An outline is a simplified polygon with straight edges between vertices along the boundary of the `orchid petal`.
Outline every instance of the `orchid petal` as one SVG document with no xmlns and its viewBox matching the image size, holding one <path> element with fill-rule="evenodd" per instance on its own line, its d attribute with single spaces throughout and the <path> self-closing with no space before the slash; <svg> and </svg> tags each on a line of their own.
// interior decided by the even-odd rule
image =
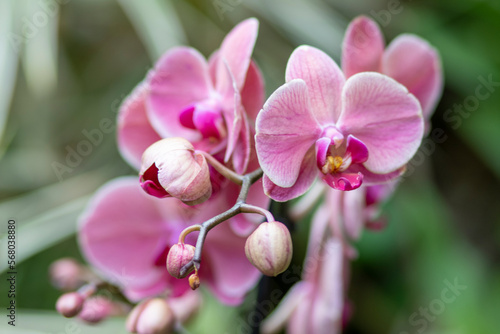
<svg viewBox="0 0 500 334">
<path fill-rule="evenodd" d="M 123 157 L 129 164 L 137 169 L 140 168 L 142 154 L 148 146 L 161 139 L 157 132 L 153 128 L 147 117 L 145 104 L 148 93 L 148 89 L 146 83 L 140 83 L 126 99 L 121 106 L 118 114 L 117 127 L 118 147 Z"/>
<path fill-rule="evenodd" d="M 286 70 L 286 81 L 288 82 L 294 79 L 300 79 L 304 80 L 308 88 L 308 93 L 312 112 L 314 116 L 320 124 L 328 124 L 336 121 L 340 113 L 341 92 L 345 81 L 345 77 L 335 61 L 322 51 L 316 48 L 308 46 L 299 46 L 291 55 L 288 62 Z"/>
<path fill-rule="evenodd" d="M 272 198 L 274 200 L 280 202 L 284 202 L 297 197 L 305 193 L 312 185 L 318 173 L 317 167 L 315 163 L 314 154 L 315 154 L 314 147 L 312 147 L 306 154 L 300 166 L 298 178 L 297 178 L 295 183 L 289 188 L 280 187 L 272 182 L 265 174 L 263 177 L 263 185 L 265 194 Z"/>
<path fill-rule="evenodd" d="M 313 302 L 310 312 L 310 332 L 321 334 L 334 334 L 341 333 L 342 319 L 344 299 L 343 260 L 343 253 L 341 241 L 335 238 L 330 238 L 323 244 L 322 261 L 319 266 L 319 275 L 317 285 L 316 297 Z"/>
<path fill-rule="evenodd" d="M 123 177 L 112 181 L 103 186 L 92 199 L 79 221 L 79 242 L 83 253 L 89 262 L 103 273 L 108 279 L 125 288 L 135 300 L 162 292 L 169 284 L 169 277 L 164 267 L 158 267 L 154 265 L 155 257 L 164 246 L 169 233 L 163 221 L 163 217 L 157 206 L 160 200 L 146 195 L 141 189 L 135 177 Z M 160 203 L 175 210 L 173 202 L 167 200 Z"/>
<path fill-rule="evenodd" d="M 368 150 L 366 146 L 364 143 L 355 137 L 351 135 L 349 135 L 347 139 L 346 152 L 346 153 L 350 153 L 351 159 L 352 159 L 351 163 L 353 164 L 364 163 L 368 158 Z"/>
<path fill-rule="evenodd" d="M 253 123 L 256 119 L 257 115 L 261 109 L 264 103 L 265 95 L 265 85 L 263 76 L 259 68 L 256 63 L 252 61 L 249 66 L 246 78 L 245 83 L 241 91 L 241 95 L 242 103 L 244 107 L 249 120 Z"/>
<path fill-rule="evenodd" d="M 294 312 L 290 318 L 288 324 L 286 333 L 293 334 L 316 333 L 312 331 L 313 324 L 311 322 L 311 315 L 313 307 L 314 299 L 315 287 L 307 281 L 307 285 L 311 291 L 310 294 L 305 296 L 300 304 L 298 304 Z"/>
<path fill-rule="evenodd" d="M 308 90 L 304 80 L 296 79 L 285 84 L 276 90 L 267 101 L 257 118 L 256 127 L 257 133 L 255 137 L 257 154 L 263 171 L 273 183 L 280 187 L 291 187 L 297 180 L 304 157 L 321 133 L 321 129 L 311 112 L 308 96 Z"/>
<path fill-rule="evenodd" d="M 316 141 L 315 147 L 316 151 L 316 157 L 317 167 L 320 169 L 324 166 L 326 162 L 326 158 L 332 141 L 331 139 L 326 137 L 322 137 Z"/>
<path fill-rule="evenodd" d="M 240 174 L 244 174 L 247 169 L 249 163 L 252 147 L 251 139 L 250 134 L 251 130 L 249 125 L 248 120 L 244 113 L 242 116 L 242 125 L 239 134 L 239 136 L 234 148 L 232 161 L 233 167 L 236 172 Z"/>
<path fill-rule="evenodd" d="M 361 187 L 353 191 L 343 193 L 343 214 L 344 224 L 345 230 L 350 239 L 357 240 L 360 236 L 366 219 L 365 215 L 366 193 L 367 187 Z"/>
<path fill-rule="evenodd" d="M 416 152 L 422 139 L 424 127 L 420 104 L 416 98 L 408 92 L 406 88 L 392 79 L 379 73 L 368 72 L 356 74 L 347 80 L 343 92 L 343 111 L 336 126 L 343 132 L 351 134 L 364 143 L 368 149 L 369 155 L 368 160 L 363 164 L 366 168 L 374 173 L 383 174 L 392 172 L 406 164 Z"/>
<path fill-rule="evenodd" d="M 384 174 L 377 174 L 370 171 L 365 167 L 361 164 L 356 164 L 349 167 L 348 171 L 352 173 L 361 173 L 363 176 L 363 184 L 367 186 L 377 185 L 380 184 L 384 184 L 395 180 L 402 175 L 403 175 L 407 168 L 404 166 L 392 172 Z"/>
<path fill-rule="evenodd" d="M 169 298 L 168 302 L 176 318 L 179 322 L 184 323 L 189 320 L 192 315 L 198 310 L 201 305 L 202 297 L 199 291 L 189 291 L 179 297 L 175 298 Z"/>
<path fill-rule="evenodd" d="M 424 40 L 414 35 L 406 34 L 399 36 L 390 43 L 382 59 L 382 72 L 404 85 L 420 101 L 425 119 L 429 120 L 442 92 L 443 86 L 442 72 L 440 58 L 438 52 Z"/>
<path fill-rule="evenodd" d="M 292 286 L 275 310 L 262 322 L 261 329 L 262 334 L 270 334 L 278 332 L 284 327 L 287 321 L 290 321 L 298 306 L 304 302 L 310 294 L 312 290 L 312 286 L 307 282 L 301 281 Z"/>
<path fill-rule="evenodd" d="M 247 124 L 243 124 L 245 116 L 245 112 L 241 100 L 241 96 L 236 86 L 236 82 L 227 62 L 224 62 L 225 76 L 227 76 L 232 84 L 232 89 L 228 91 L 228 93 L 223 96 L 223 107 L 222 109 L 228 133 L 227 136 L 227 146 L 224 159 L 226 163 L 229 159 L 234 151 L 237 144 L 244 144 L 244 153 L 243 162 L 239 161 L 237 173 L 243 173 L 246 166 L 244 161 L 248 158 L 250 147 L 248 128 L 241 129 L 248 126 Z M 240 137 L 242 130 L 243 132 L 243 138 Z M 243 142 L 238 143 L 241 138 Z"/>
<path fill-rule="evenodd" d="M 342 68 L 347 78 L 359 72 L 373 71 L 380 72 L 381 61 L 384 50 L 384 40 L 381 31 L 374 21 L 364 16 L 361 16 L 354 19 L 348 26 L 343 43 L 342 62 Z"/>
<path fill-rule="evenodd" d="M 212 86 L 207 63 L 202 55 L 194 49 L 186 47 L 177 47 L 166 53 L 157 63 L 155 67 L 150 73 L 147 80 L 150 88 L 150 93 L 147 104 L 147 111 L 150 119 L 157 132 L 163 137 L 176 136 L 183 137 L 191 141 L 196 141 L 200 139 L 200 134 L 196 131 L 182 126 L 179 120 L 181 112 L 195 103 L 209 98 L 212 91 Z"/>
<path fill-rule="evenodd" d="M 230 70 L 234 76 L 237 89 L 239 91 L 243 88 L 250 63 L 253 50 L 257 36 L 259 23 L 257 19 L 253 18 L 250 18 L 236 25 L 227 35 L 223 41 L 219 53 L 220 60 L 225 59 L 227 62 Z M 220 62 L 217 66 L 217 91 L 222 92 L 225 90 L 223 86 L 228 84 L 227 79 L 224 74 L 225 69 Z"/>
</svg>

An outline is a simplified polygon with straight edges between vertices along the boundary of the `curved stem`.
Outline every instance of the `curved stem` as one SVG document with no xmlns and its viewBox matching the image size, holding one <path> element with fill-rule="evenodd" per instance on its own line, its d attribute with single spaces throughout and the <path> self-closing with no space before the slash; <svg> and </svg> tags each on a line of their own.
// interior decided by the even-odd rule
<svg viewBox="0 0 500 334">
<path fill-rule="evenodd" d="M 240 205 L 240 209 L 242 213 L 256 213 L 266 217 L 267 222 L 272 222 L 276 220 L 274 218 L 270 211 L 267 210 L 256 206 L 244 203 Z"/>
<path fill-rule="evenodd" d="M 221 174 L 228 179 L 237 184 L 241 185 L 243 181 L 242 179 L 244 177 L 240 175 L 231 170 L 225 166 L 210 154 L 206 152 L 202 151 L 197 151 L 197 152 L 202 154 L 206 159 L 209 164 L 213 167 Z"/>
<path fill-rule="evenodd" d="M 179 243 L 184 244 L 184 240 L 187 235 L 192 232 L 197 231 L 201 231 L 199 230 L 203 227 L 200 225 L 193 225 L 184 229 L 179 236 L 178 244 Z"/>
<path fill-rule="evenodd" d="M 222 213 L 204 222 L 200 225 L 194 225 L 199 227 L 199 233 L 195 248 L 195 253 L 192 260 L 181 268 L 180 273 L 183 276 L 194 269 L 199 270 L 201 262 L 201 256 L 205 240 L 208 232 L 214 227 L 240 213 L 245 209 L 250 210 L 246 212 L 262 214 L 270 218 L 274 221 L 273 217 L 268 211 L 268 215 L 264 212 L 268 210 L 259 211 L 255 206 L 246 204 L 245 202 L 248 196 L 248 192 L 251 185 L 261 178 L 263 174 L 262 170 L 260 168 L 252 172 L 239 177 L 241 178 L 242 186 L 237 200 L 233 207 Z"/>
</svg>

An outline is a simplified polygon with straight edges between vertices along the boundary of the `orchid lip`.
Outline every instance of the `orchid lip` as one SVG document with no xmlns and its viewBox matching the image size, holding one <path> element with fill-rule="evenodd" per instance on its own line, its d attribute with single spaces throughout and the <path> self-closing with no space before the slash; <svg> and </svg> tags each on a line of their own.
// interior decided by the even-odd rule
<svg viewBox="0 0 500 334">
<path fill-rule="evenodd" d="M 351 135 L 348 135 L 345 145 L 338 147 L 333 143 L 334 140 L 325 136 L 316 141 L 316 159 L 317 165 L 323 175 L 323 180 L 331 187 L 338 190 L 347 191 L 356 189 L 362 184 L 363 176 L 361 173 L 353 173 L 349 171 L 350 166 L 354 164 L 361 164 L 367 161 L 368 157 L 368 150 L 366 146 L 362 141 Z M 338 132 L 334 128 L 330 128 L 323 132 L 327 135 L 336 136 Z"/>
<path fill-rule="evenodd" d="M 188 106 L 179 113 L 179 121 L 181 125 L 189 129 L 198 130 L 204 138 L 214 139 L 219 140 L 227 136 L 226 126 L 222 115 L 220 102 L 215 95 L 214 97 L 192 104 Z"/>
</svg>

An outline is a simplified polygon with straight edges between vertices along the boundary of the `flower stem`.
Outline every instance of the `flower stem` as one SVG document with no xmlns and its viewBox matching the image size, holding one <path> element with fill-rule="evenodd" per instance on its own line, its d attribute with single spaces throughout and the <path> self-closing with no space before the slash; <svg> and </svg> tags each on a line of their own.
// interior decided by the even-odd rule
<svg viewBox="0 0 500 334">
<path fill-rule="evenodd" d="M 199 230 L 203 227 L 200 225 L 193 225 L 184 229 L 179 236 L 178 244 L 179 243 L 184 244 L 185 237 L 190 233 L 196 231 L 201 231 Z"/>
<path fill-rule="evenodd" d="M 242 213 L 256 213 L 266 217 L 267 222 L 272 222 L 276 220 L 274 218 L 270 211 L 267 210 L 253 205 L 247 204 L 243 203 L 245 204 L 241 204 L 240 208 Z"/>
<path fill-rule="evenodd" d="M 250 205 L 245 203 L 248 196 L 248 193 L 251 185 L 261 178 L 263 174 L 262 170 L 260 168 L 252 172 L 242 176 L 238 175 L 241 180 L 241 188 L 240 193 L 236 202 L 230 209 L 204 222 L 200 225 L 194 225 L 199 227 L 199 233 L 195 248 L 195 253 L 193 259 L 180 269 L 180 274 L 184 275 L 194 269 L 199 270 L 201 262 L 201 255 L 206 237 L 209 231 L 216 226 L 240 213 L 246 212 L 262 214 L 263 215 L 274 220 L 272 214 L 266 210 Z"/>
<path fill-rule="evenodd" d="M 209 164 L 213 167 L 221 174 L 228 179 L 237 184 L 240 185 L 243 183 L 243 178 L 244 176 L 238 174 L 226 167 L 210 154 L 206 152 L 202 151 L 196 151 L 202 154 L 206 159 Z"/>
</svg>

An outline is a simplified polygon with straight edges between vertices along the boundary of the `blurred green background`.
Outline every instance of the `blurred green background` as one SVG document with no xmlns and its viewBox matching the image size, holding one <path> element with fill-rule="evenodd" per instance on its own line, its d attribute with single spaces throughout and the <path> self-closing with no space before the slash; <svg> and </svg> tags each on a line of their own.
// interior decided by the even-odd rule
<svg viewBox="0 0 500 334">
<path fill-rule="evenodd" d="M 192 45 L 208 57 L 235 24 L 247 17 L 257 17 L 261 23 L 254 57 L 264 73 L 268 94 L 283 83 L 286 62 L 292 50 L 300 44 L 309 44 L 323 49 L 339 62 L 341 43 L 346 26 L 353 17 L 363 14 L 378 20 L 387 41 L 404 32 L 420 35 L 436 47 L 441 54 L 445 76 L 444 94 L 432 120 L 433 127 L 443 129 L 446 140 L 420 152 L 421 159 L 414 161 L 415 171 L 407 177 L 384 208 L 389 220 L 388 228 L 379 232 L 366 231 L 356 246 L 361 256 L 354 262 L 349 293 L 354 313 L 345 333 L 387 333 L 402 334 L 425 333 L 497 333 L 499 325 L 500 289 L 500 86 L 492 86 L 489 97 L 461 114 L 448 110 L 472 101 L 483 79 L 500 83 L 500 3 L 495 0 L 388 1 L 294 0 L 143 0 L 1 0 L 0 7 L 0 215 L 2 221 L 0 295 L 1 333 L 124 333 L 123 319 L 112 319 L 99 326 L 90 327 L 61 317 L 52 309 L 59 294 L 49 283 L 46 270 L 51 262 L 63 256 L 80 257 L 75 240 L 76 219 L 90 196 L 103 183 L 117 176 L 136 173 L 119 157 L 114 132 L 108 134 L 71 168 L 56 173 L 57 163 L 65 164 L 66 154 L 85 139 L 84 132 L 99 129 L 101 120 L 110 119 L 114 123 L 120 102 L 144 76 L 161 54 L 174 45 Z M 228 309 L 208 297 L 201 312 L 186 328 L 193 333 L 239 333 L 253 305 L 254 292 L 240 309 Z M 7 297 L 5 236 L 7 220 L 14 218 L 17 223 L 17 327 L 7 326 L 6 313 Z M 422 324 L 415 325 L 410 318 L 422 308 L 437 307 L 443 288 L 456 281 L 467 287 L 454 300 Z M 296 264 L 300 266 L 307 234 L 299 233 Z M 454 115 L 454 122 L 444 115 Z M 412 320 L 425 319 L 420 314 Z"/>
</svg>

